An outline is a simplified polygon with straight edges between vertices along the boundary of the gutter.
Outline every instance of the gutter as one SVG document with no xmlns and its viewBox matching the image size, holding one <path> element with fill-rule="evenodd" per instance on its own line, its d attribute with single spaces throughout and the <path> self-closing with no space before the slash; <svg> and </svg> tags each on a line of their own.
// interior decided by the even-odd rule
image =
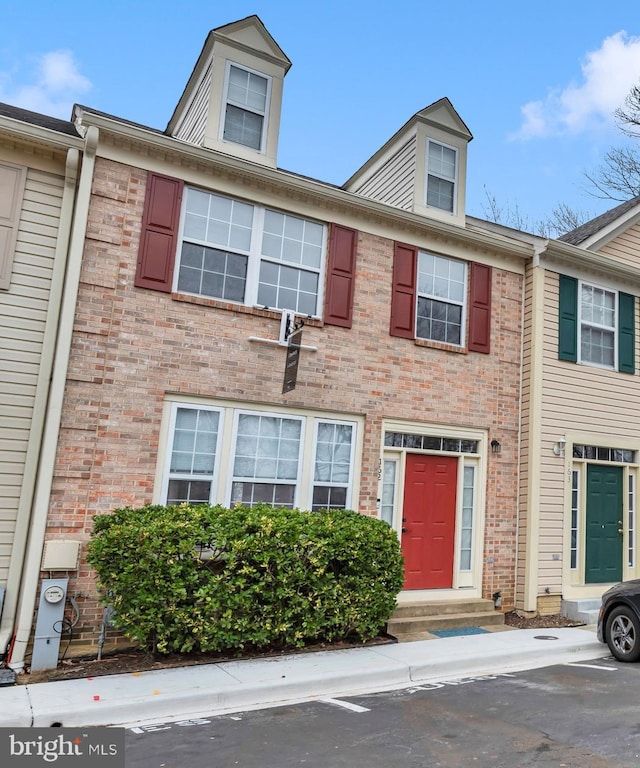
<svg viewBox="0 0 640 768">
<path fill-rule="evenodd" d="M 24 567 L 22 585 L 12 653 L 7 665 L 15 671 L 23 670 L 27 647 L 31 635 L 46 527 L 64 394 L 71 343 L 92 183 L 99 133 L 97 128 L 89 127 L 85 139 L 85 146 L 70 241 L 67 274 L 62 301 L 59 330 L 55 355 L 49 403 L 40 458 L 40 463 Z"/>
<path fill-rule="evenodd" d="M 419 231 L 431 233 L 454 240 L 474 249 L 486 248 L 499 253 L 529 259 L 533 256 L 532 244 L 476 229 L 471 231 L 460 226 L 436 219 L 426 219 L 424 215 L 403 210 L 345 190 L 339 187 L 280 169 L 275 169 L 245 160 L 214 150 L 194 145 L 146 127 L 121 121 L 76 105 L 74 113 L 80 131 L 83 126 L 92 126 L 121 140 L 125 138 L 154 148 L 164 155 L 170 154 L 178 158 L 188 157 L 200 164 L 226 172 L 235 172 L 258 182 L 272 184 L 282 190 L 299 194 L 303 192 L 343 209 L 349 208 L 361 215 L 376 216 L 397 226 L 411 225 Z"/>
<path fill-rule="evenodd" d="M 4 653 L 12 634 L 19 596 L 34 494 L 37 477 L 54 357 L 66 270 L 80 159 L 78 148 L 68 148 L 62 200 L 50 292 L 34 406 L 29 434 L 26 458 L 6 586 L 6 592 L 0 627 L 0 653 Z"/>
</svg>

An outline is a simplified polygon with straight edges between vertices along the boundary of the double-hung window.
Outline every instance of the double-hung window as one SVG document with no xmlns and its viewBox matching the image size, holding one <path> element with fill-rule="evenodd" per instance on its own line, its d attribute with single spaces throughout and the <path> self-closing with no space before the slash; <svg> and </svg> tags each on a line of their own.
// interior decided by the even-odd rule
<svg viewBox="0 0 640 768">
<path fill-rule="evenodd" d="M 558 306 L 558 359 L 612 369 L 631 374 L 635 373 L 635 345 L 636 301 L 633 295 L 589 283 L 570 276 L 559 275 Z"/>
<path fill-rule="evenodd" d="M 580 284 L 580 360 L 591 364 L 613 368 L 615 364 L 616 308 L 616 296 L 615 292 L 584 283 Z"/>
<path fill-rule="evenodd" d="M 455 204 L 457 173 L 457 150 L 428 139 L 427 144 L 427 179 L 426 200 L 427 206 L 440 209 L 451 213 L 455 213 Z"/>
<path fill-rule="evenodd" d="M 325 226 L 318 222 L 193 188 L 186 188 L 184 197 L 181 251 L 176 290 L 228 301 L 277 309 L 287 309 L 309 316 L 318 316 L 325 245 Z"/>
<path fill-rule="evenodd" d="M 424 252 L 418 252 L 418 278 L 416 334 L 418 338 L 458 345 L 462 345 L 464 341 L 463 336 L 466 289 L 466 264 L 460 261 Z"/>
<path fill-rule="evenodd" d="M 169 438 L 162 497 L 167 504 L 193 503 L 212 503 L 253 505 L 261 503 L 292 508 L 297 507 L 316 510 L 327 508 L 348 508 L 352 502 L 357 423 L 353 421 L 345 421 L 301 413 L 265 412 L 241 406 L 208 407 L 174 403 L 171 407 Z M 219 470 L 220 463 L 228 465 L 224 471 Z"/>
<path fill-rule="evenodd" d="M 231 63 L 228 68 L 224 123 L 223 128 L 223 139 L 260 151 L 263 149 L 266 119 L 270 87 L 270 80 L 265 76 Z"/>
</svg>

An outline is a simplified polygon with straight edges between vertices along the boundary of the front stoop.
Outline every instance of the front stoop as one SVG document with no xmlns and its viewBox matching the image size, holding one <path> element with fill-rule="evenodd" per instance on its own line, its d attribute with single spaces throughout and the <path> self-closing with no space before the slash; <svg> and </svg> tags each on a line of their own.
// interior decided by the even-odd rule
<svg viewBox="0 0 640 768">
<path fill-rule="evenodd" d="M 399 604 L 387 625 L 387 632 L 399 641 L 418 639 L 421 635 L 444 629 L 455 629 L 467 627 L 487 627 L 496 628 L 504 625 L 504 614 L 496 610 L 492 600 L 479 598 L 462 601 L 442 601 L 434 602 L 422 601 Z"/>
<path fill-rule="evenodd" d="M 597 623 L 599 611 L 601 603 L 601 599 L 586 599 L 575 599 L 571 600 L 563 599 L 561 606 L 561 614 L 568 618 L 583 622 L 588 625 Z"/>
</svg>

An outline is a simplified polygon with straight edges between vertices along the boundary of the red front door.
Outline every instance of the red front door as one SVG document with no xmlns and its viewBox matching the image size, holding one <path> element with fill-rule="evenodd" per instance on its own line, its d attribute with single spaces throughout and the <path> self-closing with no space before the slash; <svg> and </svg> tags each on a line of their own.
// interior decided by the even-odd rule
<svg viewBox="0 0 640 768">
<path fill-rule="evenodd" d="M 404 491 L 402 549 L 405 560 L 405 590 L 452 588 L 453 570 L 457 473 L 458 460 L 454 457 L 447 457 L 407 454 Z"/>
</svg>

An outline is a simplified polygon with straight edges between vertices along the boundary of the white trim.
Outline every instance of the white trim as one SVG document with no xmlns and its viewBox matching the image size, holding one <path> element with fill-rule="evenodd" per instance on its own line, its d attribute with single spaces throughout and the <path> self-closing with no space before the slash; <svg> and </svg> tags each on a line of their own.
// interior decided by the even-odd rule
<svg viewBox="0 0 640 768">
<path fill-rule="evenodd" d="M 353 489 L 354 468 L 355 456 L 355 447 L 357 435 L 357 423 L 352 421 L 323 418 L 316 415 L 313 419 L 314 423 L 313 428 L 313 440 L 311 454 L 311 463 L 309 477 L 309 488 L 307 492 L 308 509 L 312 509 L 313 499 L 313 492 L 316 484 L 315 477 L 315 470 L 318 442 L 317 437 L 320 424 L 329 424 L 343 426 L 350 426 L 352 430 L 351 437 L 349 464 L 349 476 L 346 486 L 346 494 L 345 509 L 351 509 L 351 501 Z M 333 485 L 330 483 L 322 483 L 318 481 L 318 485 Z M 346 484 L 335 484 L 335 487 L 341 487 Z"/>
<path fill-rule="evenodd" d="M 248 150 L 252 150 L 260 154 L 265 154 L 266 150 L 272 86 L 272 77 L 264 73 L 233 61 L 227 60 L 225 66 L 224 88 L 219 125 L 219 141 L 236 146 L 240 146 Z M 229 89 L 230 71 L 232 67 L 242 70 L 262 78 L 267 81 L 267 86 L 265 98 L 265 108 L 263 113 L 244 105 L 239 107 L 250 113 L 263 116 L 263 121 L 259 149 L 239 142 L 235 142 L 224 138 L 224 133 L 226 121 L 226 111 L 227 105 L 239 106 L 229 99 L 228 94 Z"/>
<path fill-rule="evenodd" d="M 455 216 L 457 215 L 457 204 L 459 177 L 459 148 L 427 136 L 425 148 L 425 168 L 424 191 L 424 204 L 426 208 Z M 455 161 L 454 178 L 452 179 L 437 173 L 430 172 L 429 165 L 429 149 L 430 143 L 453 151 L 455 156 Z M 428 197 L 429 175 L 439 179 L 453 184 L 453 190 L 452 201 L 453 205 L 452 210 L 428 204 Z"/>
<path fill-rule="evenodd" d="M 578 330 L 577 347 L 577 362 L 589 366 L 610 370 L 618 370 L 618 354 L 619 332 L 619 291 L 607 288 L 592 282 L 579 279 L 577 287 L 578 294 L 577 299 Z M 593 322 L 583 321 L 582 314 L 583 310 L 582 293 L 582 287 L 587 287 L 605 293 L 613 294 L 614 298 L 614 322 L 613 326 L 599 325 Z M 602 364 L 582 359 L 582 335 L 583 325 L 590 328 L 604 331 L 608 333 L 613 332 L 613 347 L 614 359 L 612 365 Z"/>
<path fill-rule="evenodd" d="M 324 288 L 327 258 L 327 224 L 317 219 L 280 209 L 274 206 L 261 205 L 219 191 L 188 183 L 183 194 L 176 250 L 172 290 L 175 292 L 215 299 L 240 306 L 261 307 L 265 306 L 257 303 L 260 271 L 263 260 L 268 263 L 316 274 L 318 279 L 315 314 L 296 313 L 302 317 L 322 318 L 324 303 Z M 182 246 L 186 242 L 247 257 L 247 269 L 243 302 L 235 300 L 186 291 L 178 288 L 182 255 Z M 252 210 L 251 237 L 248 251 L 236 247 L 226 246 L 184 235 L 189 190 L 250 206 Z M 282 260 L 274 260 L 262 254 L 262 236 L 264 232 L 264 218 L 267 211 L 314 224 L 322 228 L 322 241 L 320 245 L 320 263 L 317 268 Z M 272 310 L 281 311 L 281 307 L 267 307 Z"/>
</svg>

